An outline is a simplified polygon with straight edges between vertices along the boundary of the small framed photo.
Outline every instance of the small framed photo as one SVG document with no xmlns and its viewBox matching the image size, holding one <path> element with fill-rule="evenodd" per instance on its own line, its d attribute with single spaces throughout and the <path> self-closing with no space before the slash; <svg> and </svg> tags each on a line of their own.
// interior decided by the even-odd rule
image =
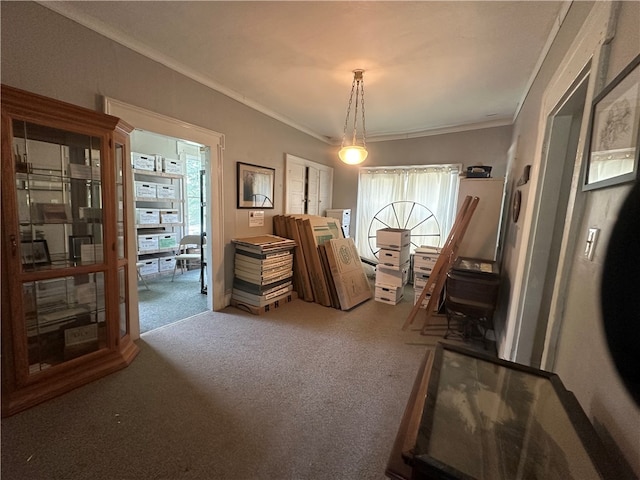
<svg viewBox="0 0 640 480">
<path fill-rule="evenodd" d="M 275 169 L 237 162 L 237 208 L 242 209 L 273 209 L 274 205 L 273 201 L 274 197 Z"/>
<path fill-rule="evenodd" d="M 93 244 L 93 235 L 70 235 L 68 238 L 68 243 L 69 259 L 72 263 L 76 263 L 81 262 L 82 258 L 81 253 L 81 246 L 88 244 Z"/>
<path fill-rule="evenodd" d="M 47 241 L 43 239 L 37 239 L 35 240 L 21 241 L 21 253 L 22 265 L 25 267 L 32 267 L 36 266 L 49 265 L 51 264 L 51 260 L 48 248 Z"/>
<path fill-rule="evenodd" d="M 593 100 L 591 120 L 589 155 L 587 159 L 583 191 L 634 181 L 638 176 L 638 165 L 640 154 L 640 54 Z"/>
</svg>

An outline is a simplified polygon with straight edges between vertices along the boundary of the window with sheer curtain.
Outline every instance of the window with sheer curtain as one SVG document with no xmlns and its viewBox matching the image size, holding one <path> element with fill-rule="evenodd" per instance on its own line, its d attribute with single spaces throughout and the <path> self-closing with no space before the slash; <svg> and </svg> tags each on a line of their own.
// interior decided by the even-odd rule
<svg viewBox="0 0 640 480">
<path fill-rule="evenodd" d="M 405 228 L 411 230 L 412 239 L 411 252 L 421 245 L 442 246 L 455 220 L 459 178 L 462 165 L 456 164 L 441 165 L 361 168 L 359 172 L 359 179 L 355 243 L 361 256 L 375 260 L 375 239 L 376 231 L 381 228 Z"/>
</svg>

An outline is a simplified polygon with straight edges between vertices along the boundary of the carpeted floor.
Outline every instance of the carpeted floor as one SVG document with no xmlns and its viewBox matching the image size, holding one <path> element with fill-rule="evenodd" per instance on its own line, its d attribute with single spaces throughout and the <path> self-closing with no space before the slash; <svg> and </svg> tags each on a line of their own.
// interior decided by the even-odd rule
<svg viewBox="0 0 640 480">
<path fill-rule="evenodd" d="M 178 270 L 172 283 L 171 274 L 145 279 L 149 288 L 146 288 L 140 280 L 138 289 L 139 297 L 140 332 L 143 333 L 175 322 L 207 310 L 207 297 L 200 292 L 199 270 L 186 271 L 183 275 Z"/>
<path fill-rule="evenodd" d="M 130 367 L 2 421 L 1 479 L 136 479 L 215 479 L 238 480 L 269 479 L 383 479 L 385 467 L 421 358 L 440 338 L 420 336 L 417 332 L 400 330 L 412 305 L 407 297 L 396 307 L 371 300 L 347 313 L 298 300 L 260 317 L 230 307 L 221 312 L 206 312 L 146 333 L 138 343 L 141 351 Z"/>
</svg>

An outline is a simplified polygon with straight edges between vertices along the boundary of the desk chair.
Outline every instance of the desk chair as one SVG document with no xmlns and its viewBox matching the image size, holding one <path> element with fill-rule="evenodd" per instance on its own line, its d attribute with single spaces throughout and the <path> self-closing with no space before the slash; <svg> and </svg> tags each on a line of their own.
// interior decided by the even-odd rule
<svg viewBox="0 0 640 480">
<path fill-rule="evenodd" d="M 171 281 L 173 282 L 178 265 L 180 262 L 181 273 L 183 273 L 188 261 L 202 261 L 202 256 L 201 251 L 204 243 L 201 235 L 186 235 L 179 241 L 178 252 L 175 257 L 176 260 Z M 196 253 L 187 253 L 190 248 L 200 250 Z M 202 280 L 202 270 L 201 268 L 200 280 Z"/>
</svg>

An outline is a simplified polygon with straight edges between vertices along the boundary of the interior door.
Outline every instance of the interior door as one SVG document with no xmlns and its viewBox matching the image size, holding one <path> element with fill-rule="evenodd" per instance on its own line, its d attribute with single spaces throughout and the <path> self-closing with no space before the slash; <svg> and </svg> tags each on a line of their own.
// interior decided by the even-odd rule
<svg viewBox="0 0 640 480">
<path fill-rule="evenodd" d="M 307 213 L 313 215 L 320 215 L 319 210 L 319 170 L 311 166 L 307 166 Z"/>
<path fill-rule="evenodd" d="M 306 168 L 303 164 L 292 161 L 287 161 L 286 180 L 286 190 L 285 213 L 290 214 L 305 214 L 305 190 Z"/>
</svg>

